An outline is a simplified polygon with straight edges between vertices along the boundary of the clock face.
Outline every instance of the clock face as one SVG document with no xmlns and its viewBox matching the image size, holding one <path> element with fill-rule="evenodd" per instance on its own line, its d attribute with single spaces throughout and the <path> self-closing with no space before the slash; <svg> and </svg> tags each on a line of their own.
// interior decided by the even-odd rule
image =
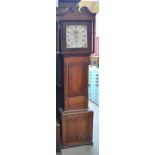
<svg viewBox="0 0 155 155">
<path fill-rule="evenodd" d="M 86 48 L 88 47 L 87 38 L 87 25 L 66 25 L 66 48 Z"/>
</svg>

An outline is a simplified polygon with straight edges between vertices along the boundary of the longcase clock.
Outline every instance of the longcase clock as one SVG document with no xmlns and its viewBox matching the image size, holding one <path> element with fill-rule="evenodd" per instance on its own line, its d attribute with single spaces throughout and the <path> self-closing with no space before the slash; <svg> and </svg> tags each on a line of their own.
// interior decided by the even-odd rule
<svg viewBox="0 0 155 155">
<path fill-rule="evenodd" d="M 57 101 L 57 117 L 60 123 L 61 131 L 61 136 L 62 146 L 66 147 L 87 144 L 92 144 L 93 124 L 93 111 L 88 109 L 88 73 L 89 57 L 92 52 L 94 52 L 94 47 L 95 25 L 95 14 L 91 13 L 86 7 L 79 9 L 77 5 L 78 0 L 61 0 L 57 9 L 57 19 L 56 23 L 57 39 L 57 47 L 56 51 L 57 61 L 57 83 L 56 87 L 57 95 L 56 97 Z"/>
</svg>

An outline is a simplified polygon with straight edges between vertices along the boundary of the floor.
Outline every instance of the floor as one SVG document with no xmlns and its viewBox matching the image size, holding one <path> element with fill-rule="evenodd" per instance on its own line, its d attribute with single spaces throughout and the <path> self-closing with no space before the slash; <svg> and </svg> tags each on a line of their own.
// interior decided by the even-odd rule
<svg viewBox="0 0 155 155">
<path fill-rule="evenodd" d="M 94 112 L 94 121 L 93 136 L 93 145 L 88 145 L 73 147 L 68 148 L 60 150 L 62 151 L 62 154 L 60 155 L 99 155 L 99 107 L 95 104 L 89 101 L 89 109 L 93 110 Z"/>
</svg>

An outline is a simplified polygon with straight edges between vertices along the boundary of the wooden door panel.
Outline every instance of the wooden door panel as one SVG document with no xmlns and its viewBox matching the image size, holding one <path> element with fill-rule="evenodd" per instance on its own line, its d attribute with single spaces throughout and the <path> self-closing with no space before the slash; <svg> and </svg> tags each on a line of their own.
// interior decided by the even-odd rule
<svg viewBox="0 0 155 155">
<path fill-rule="evenodd" d="M 65 105 L 64 109 L 67 110 L 82 109 L 87 108 L 88 104 L 88 67 L 89 61 L 88 57 L 65 57 L 64 60 L 64 71 L 65 69 L 64 76 L 64 99 Z"/>
<path fill-rule="evenodd" d="M 68 71 L 69 77 L 69 97 L 71 97 L 85 95 L 87 94 L 88 78 L 88 65 L 83 63 L 76 63 L 69 65 L 69 73 Z"/>
</svg>

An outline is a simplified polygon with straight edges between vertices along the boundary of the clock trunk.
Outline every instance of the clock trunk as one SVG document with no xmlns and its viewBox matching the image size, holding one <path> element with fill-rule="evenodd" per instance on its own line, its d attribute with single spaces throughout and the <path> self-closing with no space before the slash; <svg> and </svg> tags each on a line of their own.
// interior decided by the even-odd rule
<svg viewBox="0 0 155 155">
<path fill-rule="evenodd" d="M 88 108 L 88 67 L 89 61 L 88 57 L 65 57 L 64 60 L 64 106 L 64 110 L 68 110 L 83 109 Z"/>
</svg>

